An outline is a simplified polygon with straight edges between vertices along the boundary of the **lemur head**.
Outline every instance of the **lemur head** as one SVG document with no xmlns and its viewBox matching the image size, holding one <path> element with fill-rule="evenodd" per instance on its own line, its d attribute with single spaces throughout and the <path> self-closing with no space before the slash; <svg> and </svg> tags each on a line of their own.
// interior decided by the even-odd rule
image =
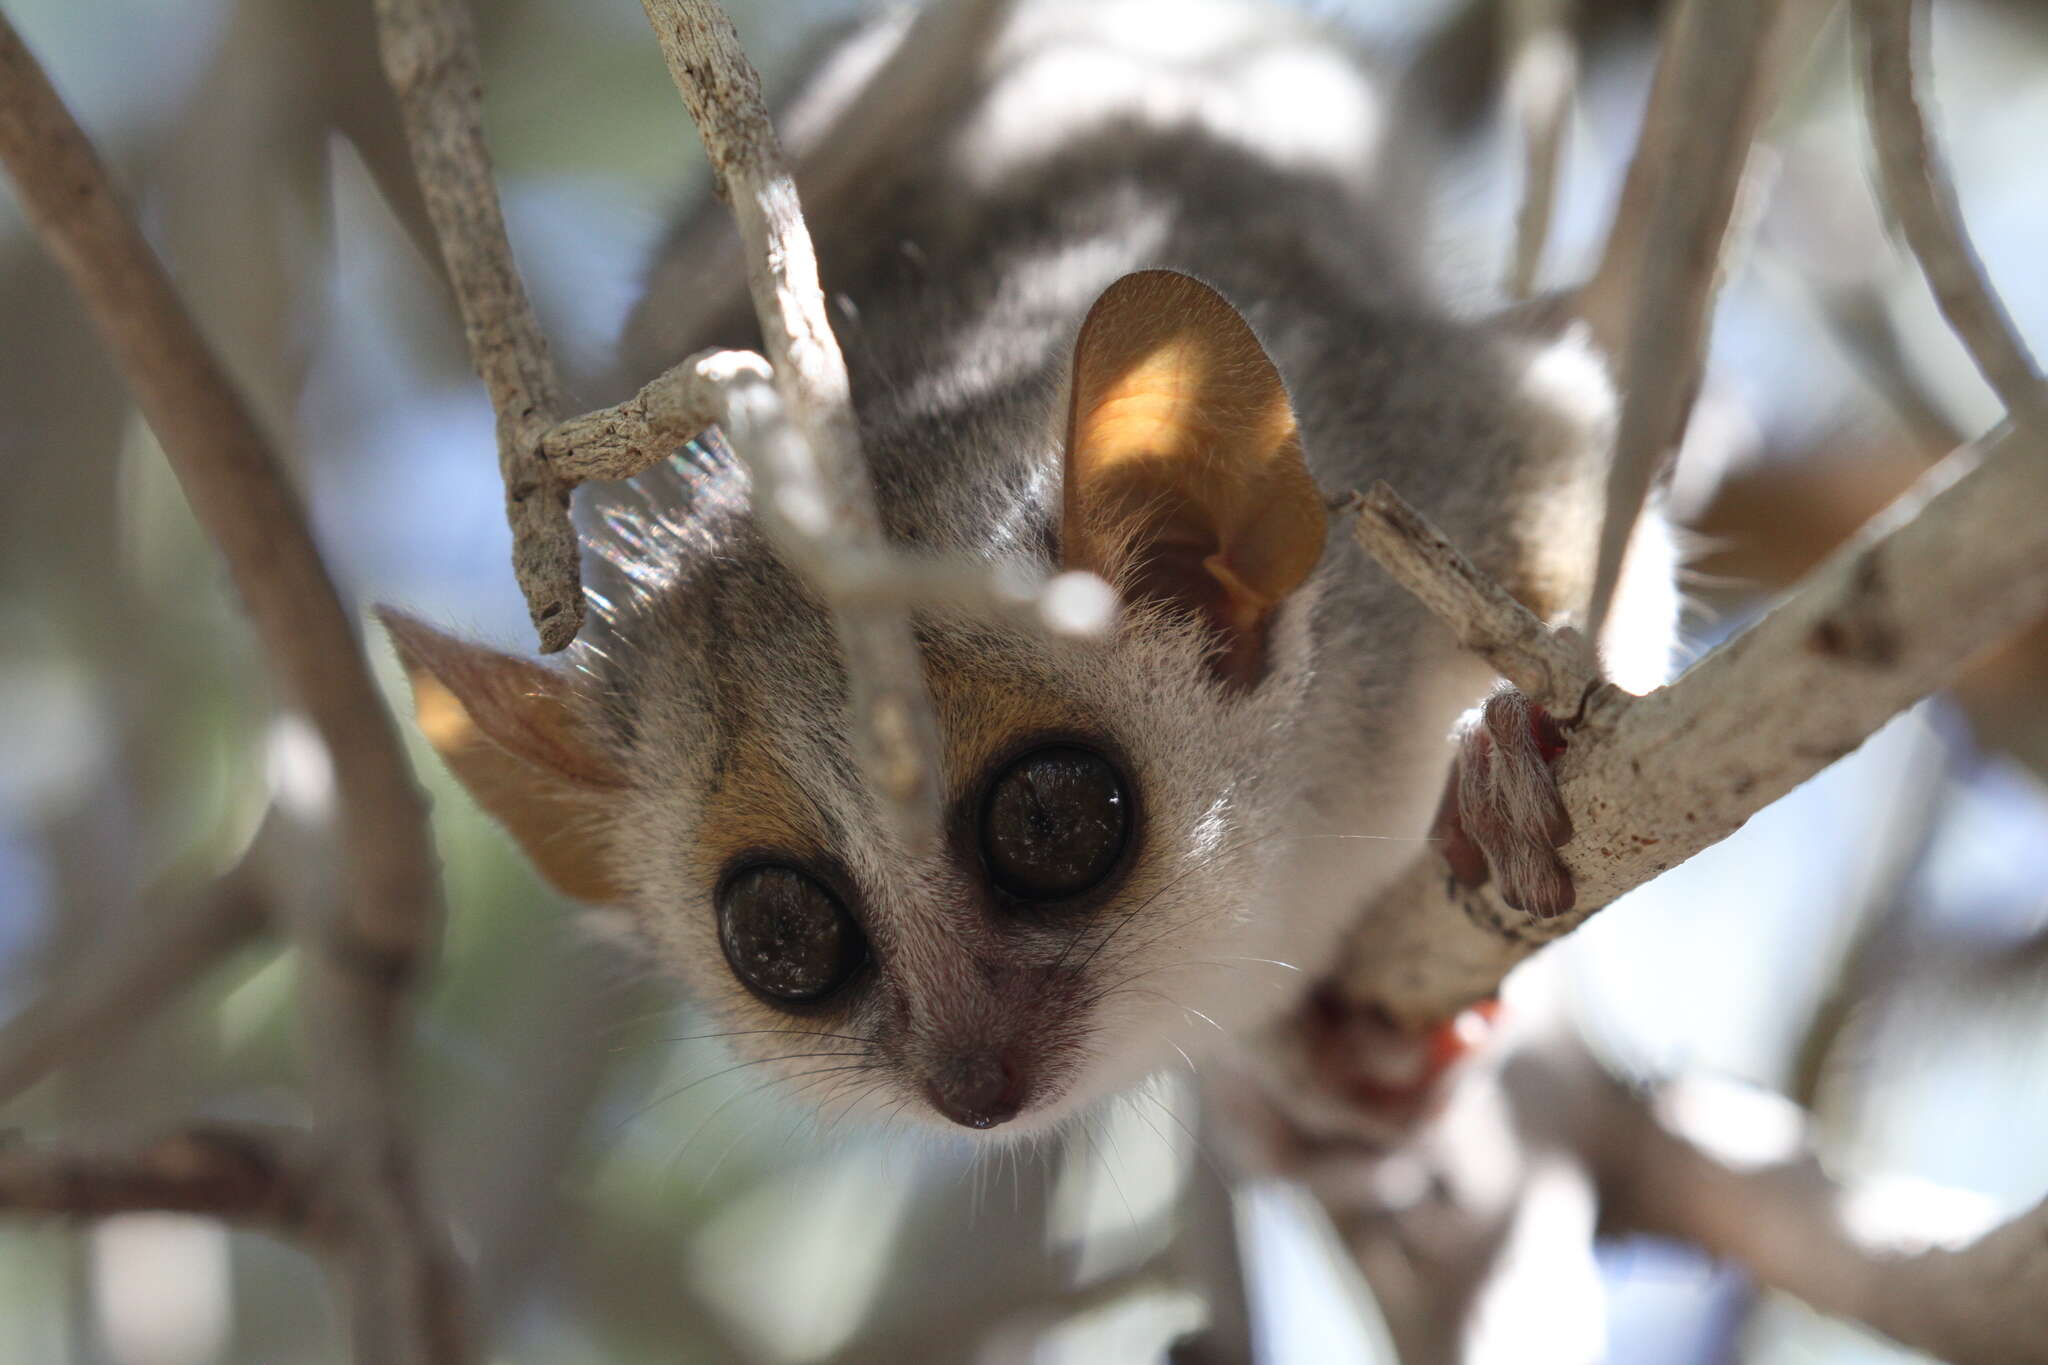
<svg viewBox="0 0 2048 1365">
<path fill-rule="evenodd" d="M 1160 1064 L 1244 978 L 1225 969 L 1275 864 L 1291 794 L 1289 752 L 1310 673 L 1309 580 L 1322 555 L 1326 517 L 1279 374 L 1242 318 L 1209 287 L 1169 271 L 1128 275 L 1103 292 L 1079 330 L 1063 390 L 997 460 L 967 447 L 918 454 L 930 479 L 877 477 L 896 537 L 1050 569 L 1090 569 L 1117 586 L 1126 606 L 1106 639 L 1061 640 L 982 619 L 920 611 L 914 622 L 942 738 L 943 836 L 931 855 L 914 857 L 895 846 L 851 756 L 843 660 L 822 602 L 766 546 L 745 509 L 745 475 L 727 458 L 669 472 L 682 488 L 645 488 L 647 511 L 611 515 L 617 601 L 596 593 L 602 628 L 558 669 L 468 645 L 394 613 L 386 618 L 413 681 L 421 724 L 456 774 L 569 897 L 629 909 L 649 945 L 735 1033 L 740 1052 L 765 1060 L 815 1104 L 909 1112 L 979 1130 L 1040 1128 Z M 975 471 L 933 470 L 949 456 Z"/>
</svg>

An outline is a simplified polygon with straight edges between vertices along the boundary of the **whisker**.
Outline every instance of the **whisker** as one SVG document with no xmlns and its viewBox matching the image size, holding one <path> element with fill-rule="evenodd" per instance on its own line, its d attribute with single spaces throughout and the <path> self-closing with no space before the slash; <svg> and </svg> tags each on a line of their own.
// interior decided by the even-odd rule
<svg viewBox="0 0 2048 1365">
<path fill-rule="evenodd" d="M 863 1051 L 849 1050 L 835 1050 L 806 1053 L 782 1054 L 767 1057 L 747 1059 L 694 1079 L 647 1102 L 631 1114 L 620 1120 L 614 1132 L 644 1117 L 654 1109 L 705 1083 L 750 1067 L 786 1061 L 869 1055 Z"/>
<path fill-rule="evenodd" d="M 1131 983 L 1139 979 L 1143 972 L 1130 978 L 1112 991 L 1103 993 L 1087 1002 L 1090 1007 L 1109 995 L 1118 992 L 1147 995 L 1160 1000 L 1189 1015 L 1200 1019 L 1225 1036 L 1229 1036 L 1228 1030 L 1207 1014 L 1161 992 L 1136 986 Z"/>
<path fill-rule="evenodd" d="M 1174 1144 L 1158 1126 L 1150 1119 L 1148 1115 L 1133 1102 L 1130 1107 L 1131 1114 L 1146 1125 L 1159 1141 L 1170 1158 L 1175 1154 Z M 1142 1085 L 1120 1097 L 1127 1102 L 1132 1100 L 1134 1096 L 1146 1093 Z"/>
<path fill-rule="evenodd" d="M 696 1197 L 701 1199 L 709 1189 L 713 1179 L 726 1160 L 743 1140 L 756 1131 L 772 1117 L 773 1113 L 762 1113 L 746 1126 L 727 1145 L 698 1182 Z M 863 1066 L 825 1068 L 796 1076 L 776 1078 L 751 1093 L 770 1088 L 776 1083 L 810 1078 L 789 1092 L 791 1096 L 797 1096 L 820 1084 L 828 1084 L 831 1076 L 849 1071 L 867 1069 Z M 794 1132 L 793 1126 L 787 1131 Z"/>
<path fill-rule="evenodd" d="M 1432 835 L 1384 835 L 1349 833 L 1295 834 L 1261 834 L 1249 835 L 1217 849 L 1201 854 L 1191 866 L 1184 869 L 1119 918 L 1109 931 L 1081 963 L 1082 970 L 1138 915 L 1193 876 L 1206 871 L 1221 860 L 1259 844 L 1318 841 L 1363 841 L 1401 843 L 1442 843 L 1442 838 Z M 1084 926 L 1077 931 L 1050 970 L 1056 972 L 1064 963 L 1090 926 Z"/>
<path fill-rule="evenodd" d="M 1232 1184 L 1194 1129 L 1165 1101 L 1148 1090 L 1140 1088 L 1136 1093 L 1162 1110 L 1188 1137 L 1193 1151 L 1221 1184 L 1228 1186 Z"/>
<path fill-rule="evenodd" d="M 826 1107 L 830 1101 L 820 1105 L 819 1114 L 821 1125 L 828 1121 L 836 1122 L 842 1125 L 848 1120 L 859 1101 L 889 1081 L 888 1068 L 881 1063 L 875 1063 L 876 1069 L 883 1073 L 865 1087 L 850 1094 L 845 1105 L 836 1120 L 827 1120 Z"/>
<path fill-rule="evenodd" d="M 1222 960 L 1231 960 L 1272 966 L 1299 973 L 1304 970 L 1296 964 L 1278 960 L 1238 955 L 1223 955 Z"/>
<path fill-rule="evenodd" d="M 767 1028 L 723 1031 L 670 1037 L 657 1040 L 669 1044 L 749 1036 L 774 1035 L 859 1043 L 870 1046 L 879 1046 L 879 1040 L 865 1036 L 790 1028 Z"/>
<path fill-rule="evenodd" d="M 832 1068 L 822 1068 L 786 1076 L 773 1077 L 759 1085 L 738 1091 L 721 1102 L 700 1121 L 670 1159 L 671 1168 L 678 1164 L 698 1138 L 724 1110 L 740 1100 L 759 1094 L 777 1084 L 786 1083 L 836 1071 L 855 1070 L 866 1064 L 856 1064 L 851 1066 Z"/>
<path fill-rule="evenodd" d="M 710 1081 L 749 1067 L 778 1062 L 867 1055 L 866 1051 L 847 1049 L 783 1054 L 744 1060 L 692 1080 L 665 1096 L 660 1102 L 664 1102 Z"/>
<path fill-rule="evenodd" d="M 1140 1227 L 1134 1211 L 1102 1148 L 1096 1141 L 1088 1120 L 1084 1118 L 1080 1126 L 1080 1131 L 1089 1144 L 1096 1158 L 1096 1164 L 1109 1179 L 1120 1200 L 1124 1206 L 1134 1234 L 1140 1234 Z"/>
</svg>

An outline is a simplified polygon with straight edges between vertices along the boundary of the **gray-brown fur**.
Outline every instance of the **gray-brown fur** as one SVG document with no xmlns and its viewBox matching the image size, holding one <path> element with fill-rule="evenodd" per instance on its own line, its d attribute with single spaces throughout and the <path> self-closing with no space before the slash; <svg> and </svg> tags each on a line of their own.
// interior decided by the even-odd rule
<svg viewBox="0 0 2048 1365">
<path fill-rule="evenodd" d="M 613 854 L 649 941 L 734 1028 L 849 1034 L 847 1071 L 796 1080 L 818 1061 L 785 1063 L 792 1085 L 824 1105 L 923 1112 L 922 1084 L 976 1049 L 1011 1049 L 1031 1059 L 1024 1126 L 1041 1125 L 1195 1047 L 1277 1011 L 1305 978 L 1255 959 L 1316 967 L 1348 915 L 1411 856 L 1444 781 L 1451 721 L 1483 692 L 1487 678 L 1344 535 L 1331 535 L 1320 570 L 1277 614 L 1264 681 L 1233 695 L 1207 672 L 1203 632 L 1169 613 L 1134 608 L 1109 642 L 1054 641 L 978 622 L 929 616 L 919 623 L 945 743 L 950 836 L 939 858 L 919 866 L 888 847 L 848 753 L 842 669 L 821 607 L 749 529 L 743 475 L 716 456 L 654 475 L 592 507 L 600 622 L 576 659 L 633 795 L 606 815 Z M 1283 8 L 1205 3 L 1150 6 L 1164 27 L 1111 29 L 1116 5 L 1027 4 L 974 96 L 863 177 L 851 202 L 807 202 L 886 528 L 901 543 L 1057 568 L 1065 375 L 1078 322 L 1101 289 L 1129 271 L 1163 265 L 1207 280 L 1242 311 L 1273 357 L 1296 405 L 1311 470 L 1328 493 L 1385 478 L 1546 616 L 1577 608 L 1589 573 L 1610 412 L 1591 362 L 1432 309 L 1404 255 L 1406 230 L 1382 197 L 1386 154 L 1344 160 L 1261 117 L 1257 98 L 1220 120 L 1200 111 L 1254 60 L 1293 61 L 1315 81 L 1345 80 L 1391 124 L 1377 80 L 1343 40 Z M 1083 735 L 1124 759 L 1138 787 L 1142 842 L 1127 879 L 1098 906 L 1046 921 L 999 907 L 984 886 L 969 827 L 989 763 L 1037 733 Z M 758 844 L 828 867 L 873 944 L 877 962 L 839 1004 L 798 1017 L 770 1008 L 734 982 L 718 947 L 710 896 L 724 865 Z M 1097 73 L 1084 101 L 1102 116 L 1056 139 L 1024 120 L 1031 152 L 1006 161 L 1000 137 L 955 160 L 977 119 L 1060 59 Z M 687 261 L 666 261 L 628 333 L 628 380 L 639 381 L 697 348 L 756 344 L 743 315 L 679 335 L 670 318 L 696 314 Z M 1179 64 L 1158 52 L 1206 14 L 1245 15 L 1262 42 L 1226 41 L 1201 60 Z M 819 1051 L 815 1038 L 765 1034 L 737 1039 L 753 1057 Z M 1048 102 L 1045 125 L 1072 111 Z"/>
</svg>

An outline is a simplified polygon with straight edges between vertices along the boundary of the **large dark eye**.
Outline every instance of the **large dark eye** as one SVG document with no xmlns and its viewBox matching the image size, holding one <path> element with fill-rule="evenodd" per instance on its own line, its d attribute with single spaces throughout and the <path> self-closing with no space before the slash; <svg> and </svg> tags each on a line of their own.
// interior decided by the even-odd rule
<svg viewBox="0 0 2048 1365">
<path fill-rule="evenodd" d="M 817 880 L 787 865 L 754 865 L 726 878 L 717 895 L 721 942 L 731 968 L 744 983 L 771 998 L 790 1003 L 817 1001 L 839 989 L 866 960 L 864 936 L 841 901 Z"/>
<path fill-rule="evenodd" d="M 1024 754 L 1001 772 L 991 784 L 984 805 L 981 832 L 983 854 L 994 881 L 1004 891 L 1026 899 L 1055 899 L 1081 894 L 1103 881 L 1113 870 L 1126 843 L 1131 817 L 1129 795 L 1117 770 L 1099 754 L 1078 747 L 1052 746 Z"/>
</svg>

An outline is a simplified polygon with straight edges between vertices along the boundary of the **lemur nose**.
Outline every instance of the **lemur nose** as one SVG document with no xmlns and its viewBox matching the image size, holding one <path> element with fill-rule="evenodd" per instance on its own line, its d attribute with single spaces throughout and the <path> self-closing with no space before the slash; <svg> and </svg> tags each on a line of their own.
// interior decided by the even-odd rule
<svg viewBox="0 0 2048 1365">
<path fill-rule="evenodd" d="M 933 1070 L 926 1088 L 928 1097 L 937 1110 L 951 1120 L 969 1128 L 988 1129 L 1014 1118 L 1022 1107 L 1023 1083 L 1016 1069 L 1006 1059 L 992 1051 L 960 1055 Z"/>
</svg>

